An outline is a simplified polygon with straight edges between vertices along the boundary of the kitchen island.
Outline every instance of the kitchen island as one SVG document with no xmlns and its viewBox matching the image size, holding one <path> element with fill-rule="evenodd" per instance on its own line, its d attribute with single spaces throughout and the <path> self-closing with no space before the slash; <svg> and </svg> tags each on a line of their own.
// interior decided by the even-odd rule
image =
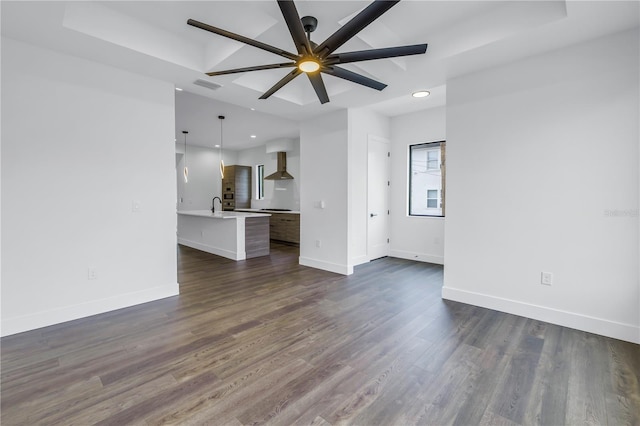
<svg viewBox="0 0 640 426">
<path fill-rule="evenodd" d="M 299 246 L 300 242 L 300 211 L 297 211 L 285 209 L 237 209 L 234 211 L 251 212 L 259 212 L 271 214 L 270 223 L 270 239 L 279 242 L 292 245 Z"/>
<path fill-rule="evenodd" d="M 178 211 L 178 243 L 193 248 L 237 261 L 255 257 L 269 255 L 269 221 L 270 213 L 223 211 L 213 213 L 209 210 L 194 210 L 192 211 Z"/>
</svg>

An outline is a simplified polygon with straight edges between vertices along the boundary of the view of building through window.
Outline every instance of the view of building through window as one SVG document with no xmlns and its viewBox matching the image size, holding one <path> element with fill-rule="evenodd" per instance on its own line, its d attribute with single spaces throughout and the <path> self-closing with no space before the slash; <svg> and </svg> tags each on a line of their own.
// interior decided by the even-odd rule
<svg viewBox="0 0 640 426">
<path fill-rule="evenodd" d="M 257 171 L 256 176 L 256 198 L 259 200 L 264 199 L 264 165 L 257 165 L 256 167 Z"/>
<path fill-rule="evenodd" d="M 411 145 L 409 154 L 410 158 L 409 177 L 409 215 L 435 216 L 444 216 L 445 162 L 445 141 L 436 142 Z"/>
</svg>

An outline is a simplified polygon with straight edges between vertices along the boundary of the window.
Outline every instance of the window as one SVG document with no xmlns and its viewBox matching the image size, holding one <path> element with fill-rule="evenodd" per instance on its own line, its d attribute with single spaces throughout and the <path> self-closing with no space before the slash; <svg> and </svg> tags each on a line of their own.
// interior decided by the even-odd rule
<svg viewBox="0 0 640 426">
<path fill-rule="evenodd" d="M 264 165 L 257 165 L 256 167 L 257 171 L 256 176 L 256 186 L 257 190 L 256 193 L 256 197 L 259 201 L 260 200 L 264 199 Z"/>
<path fill-rule="evenodd" d="M 435 190 L 427 190 L 427 208 L 437 208 L 439 207 L 438 202 L 438 191 L 437 189 Z"/>
<path fill-rule="evenodd" d="M 422 216 L 444 216 L 445 172 L 445 141 L 409 145 L 409 215 Z"/>
<path fill-rule="evenodd" d="M 440 150 L 438 149 L 429 149 L 426 151 L 427 157 L 427 170 L 439 170 L 440 168 Z"/>
</svg>

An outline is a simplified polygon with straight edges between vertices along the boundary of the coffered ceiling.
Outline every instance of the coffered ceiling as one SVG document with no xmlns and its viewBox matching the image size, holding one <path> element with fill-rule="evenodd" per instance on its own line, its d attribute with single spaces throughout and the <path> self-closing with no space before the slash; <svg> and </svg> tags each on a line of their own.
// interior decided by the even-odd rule
<svg viewBox="0 0 640 426">
<path fill-rule="evenodd" d="M 382 92 L 329 76 L 324 77 L 331 102 L 321 106 L 307 78 L 297 78 L 268 99 L 259 101 L 258 97 L 290 70 L 267 70 L 213 77 L 203 74 L 209 71 L 281 62 L 278 56 L 187 25 L 186 20 L 192 18 L 291 51 L 296 51 L 276 1 L 236 1 L 166 1 L 22 2 L 2 1 L 2 35 L 171 82 L 185 92 L 178 93 L 176 127 L 178 135 L 184 126 L 198 126 L 190 116 L 196 108 L 214 113 L 202 134 L 216 130 L 218 113 L 237 115 L 227 126 L 233 133 L 233 121 L 256 124 L 252 130 L 240 127 L 243 132 L 228 138 L 232 147 L 241 148 L 264 143 L 265 139 L 296 134 L 298 121 L 342 108 L 367 106 L 385 115 L 391 116 L 445 104 L 447 80 L 460 75 L 638 26 L 639 10 L 637 1 L 426 1 L 406 0 L 400 2 L 341 47 L 338 52 L 411 44 L 428 43 L 427 54 L 349 64 L 344 67 L 387 84 Z M 299 0 L 296 4 L 299 14 L 315 16 L 320 22 L 311 39 L 319 44 L 370 2 L 366 1 L 319 1 Z M 432 97 L 413 99 L 410 94 L 419 89 L 431 90 Z M 193 84 L 199 79 L 212 83 L 216 90 Z M 243 133 L 259 134 L 259 140 L 251 140 Z"/>
</svg>

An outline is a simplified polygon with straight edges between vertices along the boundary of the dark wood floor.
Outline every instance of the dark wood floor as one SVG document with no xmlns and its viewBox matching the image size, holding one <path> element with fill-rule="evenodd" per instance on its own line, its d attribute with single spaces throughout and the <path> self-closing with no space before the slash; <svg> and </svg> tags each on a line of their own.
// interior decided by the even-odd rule
<svg viewBox="0 0 640 426">
<path fill-rule="evenodd" d="M 271 256 L 236 262 L 183 247 L 178 249 L 181 296 L 4 338 L 2 343 L 1 425 L 176 424 L 376 425 L 443 424 L 640 425 L 640 346 L 553 325 L 440 299 L 443 270 L 440 266 L 388 258 L 357 267 L 355 275 L 346 277 L 297 265 L 297 248 L 273 245 Z"/>
</svg>

